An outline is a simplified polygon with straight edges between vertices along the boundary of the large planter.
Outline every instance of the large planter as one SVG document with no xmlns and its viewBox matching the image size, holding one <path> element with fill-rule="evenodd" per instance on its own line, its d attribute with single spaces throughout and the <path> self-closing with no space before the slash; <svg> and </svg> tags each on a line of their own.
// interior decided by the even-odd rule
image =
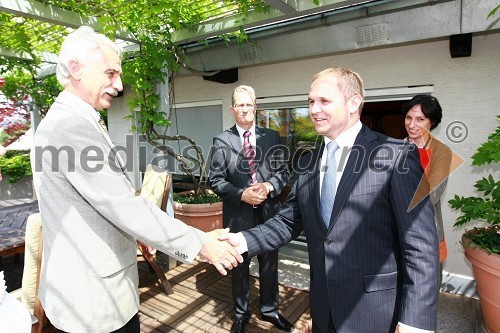
<svg viewBox="0 0 500 333">
<path fill-rule="evenodd" d="M 207 204 L 187 204 L 174 202 L 174 206 L 175 218 L 180 220 L 189 225 L 206 232 L 222 228 L 222 202 L 211 203 Z"/>
<path fill-rule="evenodd" d="M 471 241 L 463 235 L 462 241 L 467 259 L 471 262 L 476 282 L 476 288 L 480 297 L 480 303 L 486 332 L 491 333 L 500 333 L 500 255 L 494 254 L 490 254 L 478 247 L 472 245 L 466 246 Z M 468 232 L 475 232 L 474 229 Z"/>
</svg>

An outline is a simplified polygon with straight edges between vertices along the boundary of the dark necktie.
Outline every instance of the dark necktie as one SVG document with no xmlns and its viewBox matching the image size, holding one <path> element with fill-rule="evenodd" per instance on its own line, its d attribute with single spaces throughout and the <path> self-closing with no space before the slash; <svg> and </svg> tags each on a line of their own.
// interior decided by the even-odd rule
<svg viewBox="0 0 500 333">
<path fill-rule="evenodd" d="M 103 129 L 107 134 L 108 132 L 107 127 L 103 119 L 101 118 L 103 117 L 100 117 L 98 123 L 99 121 L 99 124 Z"/>
<path fill-rule="evenodd" d="M 321 215 L 325 224 L 327 228 L 329 227 L 330 219 L 333 209 L 336 191 L 336 177 L 337 169 L 335 157 L 335 152 L 339 147 L 335 141 L 328 142 L 327 149 L 325 169 L 326 168 L 324 175 L 321 189 L 320 204 L 320 209 Z"/>
<path fill-rule="evenodd" d="M 257 169 L 257 164 L 255 160 L 255 151 L 251 144 L 248 138 L 252 135 L 249 131 L 245 131 L 243 134 L 244 139 L 243 142 L 244 155 L 249 165 L 249 172 L 251 176 L 252 180 L 252 184 L 253 184 L 257 183 L 256 173 Z"/>
</svg>

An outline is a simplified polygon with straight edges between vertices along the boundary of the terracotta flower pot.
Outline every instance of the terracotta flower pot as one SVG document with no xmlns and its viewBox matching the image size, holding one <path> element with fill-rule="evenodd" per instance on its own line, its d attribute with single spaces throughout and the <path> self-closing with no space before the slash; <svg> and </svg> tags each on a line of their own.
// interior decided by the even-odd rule
<svg viewBox="0 0 500 333">
<path fill-rule="evenodd" d="M 475 277 L 477 290 L 480 297 L 480 303 L 485 327 L 488 333 L 500 333 L 500 255 L 494 254 L 490 254 L 478 247 L 471 245 L 467 246 L 471 241 L 463 235 L 462 238 L 462 244 L 464 245 L 465 255 L 472 265 L 473 271 Z M 471 230 L 472 233 L 476 231 Z"/>
<path fill-rule="evenodd" d="M 222 228 L 222 202 L 219 202 L 207 204 L 187 204 L 174 202 L 174 206 L 175 218 L 180 220 L 189 225 L 206 232 Z"/>
</svg>

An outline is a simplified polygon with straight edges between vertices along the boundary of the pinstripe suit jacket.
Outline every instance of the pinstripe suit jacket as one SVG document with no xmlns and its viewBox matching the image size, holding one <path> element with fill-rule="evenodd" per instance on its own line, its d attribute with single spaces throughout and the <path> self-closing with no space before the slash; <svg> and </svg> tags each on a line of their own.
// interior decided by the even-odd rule
<svg viewBox="0 0 500 333">
<path fill-rule="evenodd" d="M 254 210 L 252 206 L 242 201 L 241 197 L 244 190 L 251 182 L 248 164 L 244 157 L 243 146 L 236 125 L 213 138 L 213 147 L 209 177 L 209 181 L 212 188 L 223 200 L 223 221 L 224 227 L 229 227 L 232 233 L 252 228 Z M 275 187 L 266 200 L 261 203 L 264 222 L 279 211 L 281 205 L 278 197 L 289 180 L 290 174 L 288 167 L 287 148 L 281 145 L 278 132 L 260 127 L 255 127 L 256 139 L 256 159 L 258 163 L 257 176 L 258 182 L 269 182 Z"/>
<path fill-rule="evenodd" d="M 191 262 L 199 252 L 205 240 L 204 233 L 169 217 L 157 207 L 141 196 L 135 196 L 135 191 L 125 172 L 115 158 L 114 147 L 109 138 L 90 114 L 94 111 L 91 106 L 68 92 L 62 92 L 38 127 L 34 139 L 31 158 L 35 187 L 41 214 L 43 230 L 43 252 L 39 296 L 48 317 L 57 328 L 71 333 L 110 332 L 124 326 L 138 310 L 138 279 L 136 245 L 138 239 L 184 262 Z"/>
<path fill-rule="evenodd" d="M 323 147 L 299 159 L 299 174 L 287 201 L 276 217 L 256 228 L 243 232 L 248 244 L 248 255 L 252 256 L 286 244 L 304 230 L 307 238 L 310 266 L 310 290 L 311 314 L 314 324 L 314 332 L 327 332 L 330 315 L 338 333 L 393 333 L 398 321 L 411 326 L 429 330 L 436 329 L 438 285 L 438 247 L 432 205 L 427 197 L 414 208 L 407 211 L 423 173 L 415 146 L 374 132 L 363 126 L 356 139 L 339 184 L 328 230 L 322 220 L 319 208 L 319 165 Z"/>
</svg>

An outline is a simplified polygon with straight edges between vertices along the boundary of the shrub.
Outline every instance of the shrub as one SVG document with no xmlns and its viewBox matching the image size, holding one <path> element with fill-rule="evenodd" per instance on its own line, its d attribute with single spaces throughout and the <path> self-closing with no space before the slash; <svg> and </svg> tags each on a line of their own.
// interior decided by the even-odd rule
<svg viewBox="0 0 500 333">
<path fill-rule="evenodd" d="M 0 172 L 4 175 L 9 176 L 8 181 L 9 183 L 13 183 L 19 180 L 24 176 L 31 176 L 32 174 L 31 166 L 30 161 L 29 152 L 23 151 L 8 151 L 4 156 L 0 156 Z"/>
</svg>

